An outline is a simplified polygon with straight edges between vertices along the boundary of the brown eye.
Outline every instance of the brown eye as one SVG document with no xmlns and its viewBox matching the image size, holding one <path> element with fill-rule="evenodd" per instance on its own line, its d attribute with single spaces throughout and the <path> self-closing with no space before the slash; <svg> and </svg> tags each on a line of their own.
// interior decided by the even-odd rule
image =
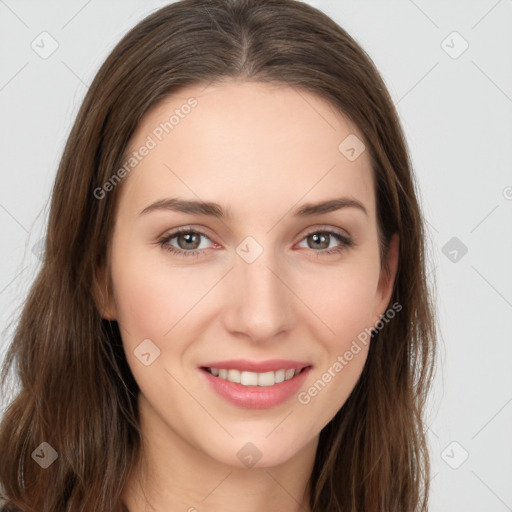
<svg viewBox="0 0 512 512">
<path fill-rule="evenodd" d="M 166 250 L 174 254 L 181 256 L 194 256 L 198 257 L 206 254 L 204 247 L 199 249 L 202 239 L 209 240 L 208 236 L 200 231 L 188 229 L 178 229 L 159 240 L 159 244 Z M 175 240 L 177 241 L 174 243 L 170 243 Z"/>
<path fill-rule="evenodd" d="M 201 241 L 201 235 L 197 233 L 193 232 L 186 233 L 181 233 L 174 237 L 177 241 L 180 249 L 190 249 L 192 250 L 197 249 Z"/>
<path fill-rule="evenodd" d="M 306 237 L 311 246 L 320 249 L 328 249 L 331 235 L 323 232 L 320 232 L 309 235 Z"/>
<path fill-rule="evenodd" d="M 318 256 L 339 254 L 350 247 L 354 246 L 354 242 L 348 237 L 334 231 L 328 230 L 318 230 L 308 233 L 303 239 L 306 243 L 308 249 L 312 249 Z M 338 244 L 333 247 L 329 248 L 330 244 L 333 239 L 337 240 Z"/>
</svg>

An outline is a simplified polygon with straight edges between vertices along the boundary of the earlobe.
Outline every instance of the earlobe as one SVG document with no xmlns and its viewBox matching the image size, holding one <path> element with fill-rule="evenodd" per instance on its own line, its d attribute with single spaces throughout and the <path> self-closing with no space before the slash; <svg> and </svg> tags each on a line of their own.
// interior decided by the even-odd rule
<svg viewBox="0 0 512 512">
<path fill-rule="evenodd" d="M 93 280 L 92 291 L 93 298 L 97 309 L 101 316 L 103 318 L 107 320 L 112 321 L 116 319 L 115 305 L 113 303 L 113 299 L 109 296 L 106 277 L 106 274 L 104 266 L 98 266 Z"/>
<path fill-rule="evenodd" d="M 378 299 L 376 305 L 376 309 L 374 313 L 377 322 L 384 313 L 391 299 L 398 267 L 399 257 L 399 244 L 400 242 L 398 233 L 394 233 L 391 239 L 388 254 L 387 263 L 380 275 L 378 287 Z"/>
</svg>

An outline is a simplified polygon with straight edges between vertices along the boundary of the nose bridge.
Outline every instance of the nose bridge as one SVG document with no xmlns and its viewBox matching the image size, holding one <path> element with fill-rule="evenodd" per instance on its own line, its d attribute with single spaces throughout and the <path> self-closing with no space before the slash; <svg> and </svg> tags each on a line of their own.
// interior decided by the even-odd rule
<svg viewBox="0 0 512 512">
<path fill-rule="evenodd" d="M 291 324 L 291 302 L 292 295 L 285 285 L 286 279 L 278 262 L 274 251 L 269 248 L 259 250 L 252 240 L 237 247 L 232 275 L 232 296 L 229 301 L 230 310 L 227 316 L 228 328 L 233 331 L 244 332 L 252 338 L 261 340 L 274 336 L 280 332 L 289 328 Z"/>
</svg>

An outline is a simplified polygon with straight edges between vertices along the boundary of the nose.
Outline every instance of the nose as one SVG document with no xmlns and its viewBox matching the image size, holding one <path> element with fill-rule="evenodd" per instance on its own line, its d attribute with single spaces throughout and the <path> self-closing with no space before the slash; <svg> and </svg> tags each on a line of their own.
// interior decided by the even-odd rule
<svg viewBox="0 0 512 512">
<path fill-rule="evenodd" d="M 224 309 L 224 318 L 225 328 L 234 336 L 245 336 L 255 342 L 261 342 L 270 341 L 289 330 L 294 324 L 293 303 L 297 300 L 287 281 L 289 274 L 283 270 L 283 265 L 279 266 L 269 250 L 265 250 L 254 262 L 250 263 L 235 254 L 234 269 L 229 273 L 226 293 L 228 306 Z"/>
</svg>

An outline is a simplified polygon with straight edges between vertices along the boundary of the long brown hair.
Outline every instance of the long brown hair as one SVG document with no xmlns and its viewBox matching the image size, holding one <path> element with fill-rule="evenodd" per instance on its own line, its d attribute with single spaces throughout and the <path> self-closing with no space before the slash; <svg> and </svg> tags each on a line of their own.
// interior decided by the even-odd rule
<svg viewBox="0 0 512 512">
<path fill-rule="evenodd" d="M 0 424 L 0 482 L 10 510 L 46 512 L 83 511 L 108 512 L 121 510 L 121 494 L 129 472 L 140 456 L 141 444 L 136 400 L 139 389 L 127 364 L 117 323 L 102 319 L 92 296 L 97 265 L 106 264 L 120 184 L 100 199 L 94 194 L 120 167 L 130 137 L 146 112 L 160 100 L 185 86 L 231 79 L 282 84 L 319 95 L 352 120 L 364 136 L 373 167 L 382 263 L 386 261 L 388 244 L 393 233 L 400 234 L 399 263 L 391 303 L 401 304 L 401 312 L 373 335 L 363 373 L 347 401 L 321 433 L 311 481 L 311 507 L 314 512 L 406 512 L 427 510 L 430 467 L 423 414 L 434 370 L 436 327 L 432 295 L 427 284 L 425 230 L 408 150 L 392 100 L 373 62 L 355 40 L 321 11 L 295 0 L 182 0 L 157 10 L 128 32 L 109 55 L 90 86 L 68 138 L 53 188 L 44 260 L 22 310 L 2 368 L 2 385 L 4 389 L 11 369 L 19 387 Z M 44 470 L 33 458 L 45 441 L 58 453 L 58 459 Z"/>
</svg>

